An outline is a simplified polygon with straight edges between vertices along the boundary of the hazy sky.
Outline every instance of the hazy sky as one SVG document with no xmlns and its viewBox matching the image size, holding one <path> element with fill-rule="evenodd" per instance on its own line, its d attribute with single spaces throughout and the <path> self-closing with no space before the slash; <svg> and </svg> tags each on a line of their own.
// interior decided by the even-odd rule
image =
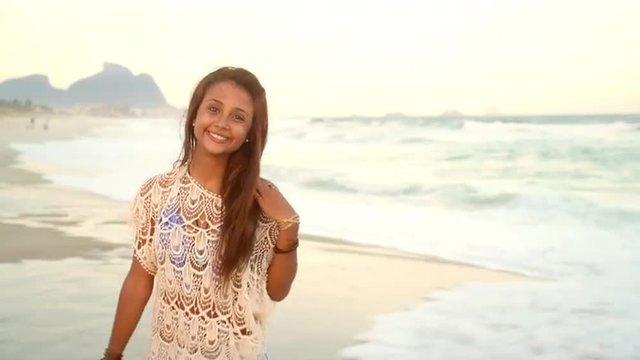
<svg viewBox="0 0 640 360">
<path fill-rule="evenodd" d="M 152 75 L 171 104 L 184 107 L 196 82 L 209 71 L 221 65 L 243 66 L 256 73 L 266 87 L 272 115 L 320 115 L 383 114 L 389 112 L 412 114 L 439 114 L 448 108 L 478 115 L 493 107 L 504 113 L 565 113 L 640 112 L 640 0 L 507 0 L 367 1 L 363 0 L 273 1 L 211 1 L 121 0 L 99 1 L 77 0 L 3 0 L 0 6 L 0 80 L 35 73 L 46 73 L 55 87 L 66 88 L 75 80 L 99 72 L 104 61 L 122 64 L 137 74 L 143 72 Z"/>
</svg>

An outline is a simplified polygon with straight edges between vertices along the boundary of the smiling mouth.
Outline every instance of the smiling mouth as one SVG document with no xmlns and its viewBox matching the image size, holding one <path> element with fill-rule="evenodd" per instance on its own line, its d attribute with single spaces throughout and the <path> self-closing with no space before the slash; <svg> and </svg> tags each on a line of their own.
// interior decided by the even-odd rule
<svg viewBox="0 0 640 360">
<path fill-rule="evenodd" d="M 207 131 L 207 136 L 212 140 L 217 143 L 222 144 L 229 142 L 229 138 L 215 133 L 210 131 Z"/>
</svg>

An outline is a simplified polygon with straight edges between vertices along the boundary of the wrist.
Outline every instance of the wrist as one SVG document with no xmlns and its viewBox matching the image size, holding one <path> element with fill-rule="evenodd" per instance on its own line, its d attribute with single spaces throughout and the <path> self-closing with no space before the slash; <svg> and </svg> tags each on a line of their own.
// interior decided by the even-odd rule
<svg viewBox="0 0 640 360">
<path fill-rule="evenodd" d="M 122 352 L 116 352 L 107 348 L 106 348 L 104 352 L 103 356 L 101 360 L 120 360 L 124 357 L 123 356 Z"/>
</svg>

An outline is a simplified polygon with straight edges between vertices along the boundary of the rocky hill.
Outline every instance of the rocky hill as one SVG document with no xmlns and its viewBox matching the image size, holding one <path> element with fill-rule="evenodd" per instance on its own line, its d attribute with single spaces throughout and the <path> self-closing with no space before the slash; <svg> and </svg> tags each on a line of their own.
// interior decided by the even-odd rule
<svg viewBox="0 0 640 360">
<path fill-rule="evenodd" d="M 138 109 L 145 111 L 156 109 L 165 109 L 171 107 L 166 102 L 164 95 L 151 76 L 147 74 L 134 75 L 130 70 L 123 66 L 110 63 L 105 63 L 101 72 L 86 78 L 81 79 L 72 84 L 67 90 L 58 89 L 52 86 L 47 76 L 39 74 L 7 80 L 0 83 L 0 99 L 25 101 L 29 100 L 34 103 L 44 105 L 57 109 L 116 108 Z"/>
</svg>

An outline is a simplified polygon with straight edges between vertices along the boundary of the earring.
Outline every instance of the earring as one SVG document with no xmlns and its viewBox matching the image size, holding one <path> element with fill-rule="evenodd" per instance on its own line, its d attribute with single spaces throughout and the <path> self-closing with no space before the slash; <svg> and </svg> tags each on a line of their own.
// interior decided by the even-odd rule
<svg viewBox="0 0 640 360">
<path fill-rule="evenodd" d="M 248 137 L 247 140 L 246 138 L 244 142 L 246 143 L 250 142 L 249 141 Z"/>
</svg>

